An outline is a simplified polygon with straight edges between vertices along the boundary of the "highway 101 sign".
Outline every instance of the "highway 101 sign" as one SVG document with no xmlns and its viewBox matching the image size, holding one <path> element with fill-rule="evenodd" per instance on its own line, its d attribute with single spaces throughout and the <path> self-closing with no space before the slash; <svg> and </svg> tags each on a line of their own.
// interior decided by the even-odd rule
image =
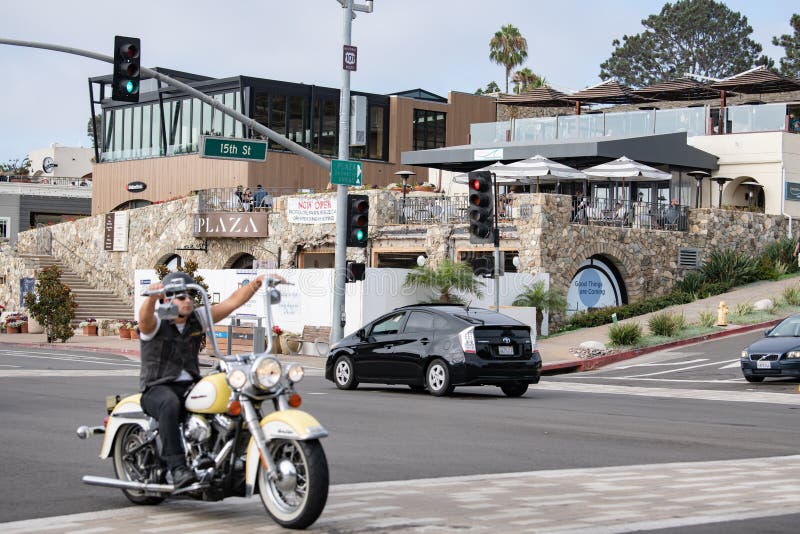
<svg viewBox="0 0 800 534">
<path fill-rule="evenodd" d="M 227 138 L 223 137 L 201 136 L 200 156 L 206 158 L 228 159 L 252 161 L 266 161 L 267 153 L 267 141 L 260 140 Z"/>
</svg>

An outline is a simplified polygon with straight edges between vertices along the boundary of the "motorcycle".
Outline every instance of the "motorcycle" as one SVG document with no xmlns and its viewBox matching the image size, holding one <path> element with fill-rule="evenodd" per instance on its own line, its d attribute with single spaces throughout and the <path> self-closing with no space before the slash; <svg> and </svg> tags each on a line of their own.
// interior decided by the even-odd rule
<svg viewBox="0 0 800 534">
<path fill-rule="evenodd" d="M 94 435 L 104 435 L 100 458 L 112 458 L 115 477 L 83 476 L 85 484 L 119 488 L 131 502 L 141 505 L 154 505 L 173 497 L 215 501 L 232 496 L 250 497 L 257 492 L 267 512 L 275 522 L 286 528 L 303 529 L 314 523 L 326 504 L 329 485 L 328 465 L 320 439 L 328 435 L 327 431 L 312 415 L 297 409 L 302 401 L 294 386 L 304 377 L 304 368 L 295 362 L 284 366 L 272 353 L 272 336 L 267 336 L 266 353 L 223 356 L 217 347 L 208 295 L 201 286 L 180 281 L 157 290 L 144 291 L 143 295 L 187 293 L 190 289 L 201 295 L 203 305 L 196 310 L 204 315 L 205 334 L 219 362 L 215 370 L 197 382 L 187 396 L 181 430 L 187 461 L 197 481 L 177 490 L 166 480 L 167 468 L 160 455 L 161 444 L 157 421 L 144 413 L 140 404 L 141 394 L 107 397 L 106 402 L 107 415 L 102 426 L 77 428 L 77 434 L 82 440 Z M 267 333 L 272 331 L 271 305 L 280 302 L 280 293 L 276 287 L 282 280 L 265 278 Z M 177 306 L 171 302 L 156 304 L 156 312 L 164 321 L 177 316 Z M 269 412 L 267 401 L 271 401 L 273 411 Z"/>
</svg>

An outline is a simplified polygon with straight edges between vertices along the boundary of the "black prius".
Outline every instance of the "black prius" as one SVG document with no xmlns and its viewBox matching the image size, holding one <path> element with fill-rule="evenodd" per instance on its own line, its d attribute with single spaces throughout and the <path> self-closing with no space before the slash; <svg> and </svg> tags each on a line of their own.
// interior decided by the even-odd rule
<svg viewBox="0 0 800 534">
<path fill-rule="evenodd" d="M 785 319 L 774 327 L 766 330 L 764 338 L 758 340 L 743 350 L 740 357 L 741 368 L 745 379 L 749 382 L 762 382 L 766 377 L 789 378 L 800 378 L 800 314 L 795 314 Z"/>
<path fill-rule="evenodd" d="M 435 396 L 449 395 L 456 386 L 496 385 L 509 397 L 519 397 L 527 391 L 529 385 L 539 382 L 542 363 L 530 327 L 506 315 L 485 309 L 451 305 L 428 305 L 403 306 L 376 319 L 331 347 L 326 362 L 325 377 L 341 389 L 353 389 L 360 383 L 404 384 L 416 390 L 426 389 Z"/>
</svg>

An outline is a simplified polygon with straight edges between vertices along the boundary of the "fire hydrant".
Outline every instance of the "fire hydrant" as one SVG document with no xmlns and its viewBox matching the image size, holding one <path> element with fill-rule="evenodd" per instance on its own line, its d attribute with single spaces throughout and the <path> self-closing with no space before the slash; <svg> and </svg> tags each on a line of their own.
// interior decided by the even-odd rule
<svg viewBox="0 0 800 534">
<path fill-rule="evenodd" d="M 728 307 L 724 301 L 720 301 L 718 308 L 718 313 L 717 326 L 727 326 L 727 321 Z"/>
</svg>

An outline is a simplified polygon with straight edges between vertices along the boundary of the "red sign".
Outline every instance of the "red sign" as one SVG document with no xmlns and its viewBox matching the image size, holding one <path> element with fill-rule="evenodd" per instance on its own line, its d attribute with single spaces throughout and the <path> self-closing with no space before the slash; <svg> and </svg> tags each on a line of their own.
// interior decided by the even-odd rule
<svg viewBox="0 0 800 534">
<path fill-rule="evenodd" d="M 356 71 L 357 69 L 357 47 L 347 45 L 343 45 L 343 70 Z"/>
</svg>

